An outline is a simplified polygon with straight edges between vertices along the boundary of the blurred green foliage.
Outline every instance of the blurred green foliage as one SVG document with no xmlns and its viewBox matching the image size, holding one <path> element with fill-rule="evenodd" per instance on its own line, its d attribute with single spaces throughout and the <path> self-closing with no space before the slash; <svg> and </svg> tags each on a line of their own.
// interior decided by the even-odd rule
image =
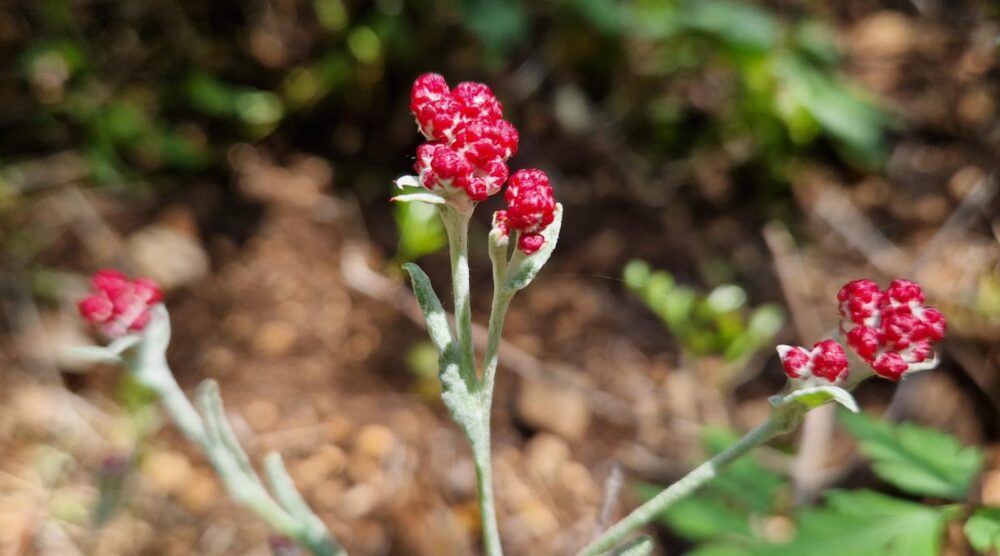
<svg viewBox="0 0 1000 556">
<path fill-rule="evenodd" d="M 984 454 L 975 447 L 963 447 L 949 434 L 908 423 L 892 424 L 841 411 L 842 422 L 859 441 L 861 451 L 870 461 L 878 476 L 894 487 L 954 503 L 938 505 L 920 503 L 869 490 L 833 490 L 825 493 L 823 506 L 792 508 L 792 482 L 749 456 L 735 462 L 702 490 L 662 513 L 659 521 L 680 537 L 697 545 L 685 554 L 700 556 L 746 556 L 823 554 L 837 556 L 933 556 L 940 553 L 946 524 L 963 516 L 961 502 L 973 507 L 965 529 L 970 542 L 982 551 L 1000 538 L 996 512 L 988 508 L 977 508 L 968 498 L 968 487 L 981 472 Z M 706 452 L 713 455 L 735 442 L 735 435 L 723 430 L 706 428 L 703 435 Z M 778 534 L 766 523 L 783 520 L 786 515 L 794 520 L 794 529 Z M 658 493 L 661 487 L 643 484 L 636 486 L 640 498 L 647 499 Z M 922 445 L 924 454 L 915 454 L 910 448 Z M 900 458 L 901 450 L 907 451 L 907 457 Z"/>
<path fill-rule="evenodd" d="M 436 207 L 428 203 L 412 202 L 396 202 L 394 206 L 394 215 L 399 236 L 396 253 L 397 263 L 412 262 L 425 255 L 433 253 L 444 247 L 447 243 L 447 237 Z"/>
<path fill-rule="evenodd" d="M 984 463 L 982 452 L 978 449 L 964 447 L 952 436 L 908 423 L 903 423 L 896 425 L 871 419 L 864 415 L 843 413 L 840 420 L 859 442 L 861 452 L 871 459 L 874 472 L 882 479 L 911 494 L 952 499 L 963 499 Z"/>
<path fill-rule="evenodd" d="M 191 173 L 215 167 L 231 142 L 264 138 L 286 127 L 292 141 L 312 109 L 340 100 L 337 111 L 386 110 L 385 98 L 403 98 L 410 78 L 424 71 L 497 72 L 515 69 L 525 55 L 537 52 L 547 73 L 564 76 L 572 69 L 593 99 L 628 127 L 643 151 L 678 158 L 697 150 L 749 138 L 759 159 L 780 178 L 790 158 L 826 136 L 852 161 L 877 162 L 888 117 L 838 72 L 838 54 L 830 29 L 807 17 L 792 22 L 752 3 L 726 0 L 564 0 L 553 3 L 494 0 L 344 2 L 340 0 L 299 0 L 269 8 L 235 0 L 205 5 L 168 0 L 106 4 L 90 13 L 76 0 L 49 0 L 24 7 L 25 32 L 14 34 L 18 63 L 13 68 L 30 101 L 8 125 L 25 132 L 28 140 L 5 154 L 13 157 L 75 146 L 87 155 L 98 183 L 119 183 L 158 172 Z"/>
<path fill-rule="evenodd" d="M 706 294 L 687 286 L 677 284 L 672 275 L 665 271 L 652 269 L 644 261 L 632 260 L 624 268 L 623 277 L 628 289 L 638 296 L 664 323 L 686 353 L 692 357 L 719 356 L 730 362 L 742 360 L 769 344 L 785 322 L 785 316 L 781 308 L 772 304 L 765 304 L 750 310 L 747 306 L 747 294 L 741 287 L 731 284 L 720 285 Z"/>
<path fill-rule="evenodd" d="M 683 82 L 699 77 L 703 82 L 687 89 L 668 88 L 643 107 L 654 140 L 675 149 L 683 142 L 696 148 L 749 138 L 754 151 L 748 158 L 758 158 L 773 177 L 784 181 L 792 158 L 824 136 L 851 162 L 870 167 L 884 159 L 884 134 L 892 120 L 874 102 L 872 97 L 838 74 L 839 53 L 831 29 L 813 18 L 792 23 L 753 3 L 727 0 L 636 0 L 628 3 L 611 0 L 574 0 L 571 4 L 596 30 L 631 43 L 627 55 L 637 74 Z M 696 112 L 708 113 L 707 125 L 694 127 L 687 125 Z"/>
<path fill-rule="evenodd" d="M 973 548 L 985 554 L 991 550 L 1000 554 L 1000 508 L 980 508 L 970 517 L 965 526 L 964 531 Z"/>
</svg>

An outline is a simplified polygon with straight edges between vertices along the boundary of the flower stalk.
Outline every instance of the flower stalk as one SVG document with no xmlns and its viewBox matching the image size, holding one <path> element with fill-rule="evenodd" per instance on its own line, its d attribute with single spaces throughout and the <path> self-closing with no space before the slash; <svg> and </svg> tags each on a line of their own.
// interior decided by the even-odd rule
<svg viewBox="0 0 1000 556">
<path fill-rule="evenodd" d="M 489 243 L 494 285 L 487 345 L 480 374 L 473 349 L 468 250 L 468 225 L 477 203 L 501 191 L 508 177 L 507 161 L 517 150 L 518 130 L 502 119 L 502 107 L 488 87 L 478 83 L 462 83 L 450 90 L 442 75 L 424 74 L 415 81 L 411 94 L 411 108 L 420 131 L 430 141 L 417 148 L 416 176 L 404 176 L 395 181 L 402 192 L 393 199 L 398 202 L 426 202 L 437 206 L 449 240 L 454 306 L 454 331 L 448 324 L 444 310 L 425 273 L 413 264 L 403 265 L 411 277 L 415 295 L 424 314 L 428 332 L 439 356 L 439 375 L 444 405 L 469 440 L 474 462 L 485 553 L 489 556 L 502 556 L 492 485 L 490 416 L 498 361 L 500 338 L 506 312 L 516 291 L 530 283 L 550 256 L 558 237 L 562 209 L 556 203 L 547 176 L 541 170 L 521 170 L 511 176 L 504 195 L 508 209 L 495 213 Z M 509 255 L 510 235 L 517 248 Z"/>
<path fill-rule="evenodd" d="M 148 280 L 131 281 L 116 271 L 103 271 L 96 274 L 93 281 L 95 293 L 80 303 L 81 314 L 107 337 L 114 338 L 106 347 L 94 347 L 77 350 L 77 355 L 88 360 L 120 364 L 127 368 L 137 381 L 155 393 L 172 421 L 189 441 L 200 449 L 213 468 L 232 498 L 254 512 L 275 532 L 300 544 L 316 556 L 341 556 L 347 554 L 333 539 L 323 522 L 312 512 L 294 485 L 277 453 L 270 453 L 264 459 L 270 491 L 257 474 L 226 419 L 218 387 L 214 381 L 207 380 L 199 384 L 196 407 L 178 385 L 167 363 L 166 353 L 171 333 L 169 315 L 162 304 L 158 286 Z"/>
<path fill-rule="evenodd" d="M 700 465 L 651 499 L 634 510 L 603 533 L 579 552 L 577 556 L 598 556 L 613 549 L 634 531 L 648 524 L 664 511 L 680 500 L 691 494 L 715 478 L 724 467 L 742 456 L 752 449 L 766 442 L 787 429 L 787 425 L 776 419 L 770 419 L 748 432 L 737 442 Z"/>
</svg>

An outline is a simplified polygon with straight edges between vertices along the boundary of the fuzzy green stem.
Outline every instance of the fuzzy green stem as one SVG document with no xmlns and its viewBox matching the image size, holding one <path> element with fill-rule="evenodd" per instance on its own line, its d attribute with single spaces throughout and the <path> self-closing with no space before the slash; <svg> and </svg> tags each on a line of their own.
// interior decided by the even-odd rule
<svg viewBox="0 0 1000 556">
<path fill-rule="evenodd" d="M 751 449 L 763 443 L 787 429 L 787 425 L 771 418 L 750 431 L 734 444 L 697 467 L 654 497 L 634 510 L 628 515 L 611 527 L 578 553 L 578 556 L 598 556 L 614 548 L 628 535 L 637 529 L 646 525 L 672 505 L 695 491 L 716 477 L 723 467 L 747 453 Z"/>
<path fill-rule="evenodd" d="M 514 292 L 504 290 L 495 272 L 494 294 L 491 311 L 486 351 L 484 357 L 484 374 L 479 393 L 482 415 L 480 439 L 472 445 L 476 463 L 479 503 L 483 525 L 484 545 L 487 555 L 502 555 L 493 496 L 490 456 L 490 417 L 496 370 L 498 363 L 500 338 L 506 312 Z"/>
<path fill-rule="evenodd" d="M 496 371 L 498 366 L 499 352 L 499 347 L 501 339 L 501 334 L 507 310 L 513 297 L 514 292 L 504 290 L 496 286 L 492 303 L 487 344 L 483 364 L 484 372 L 482 384 L 483 408 L 488 415 L 491 407 Z"/>
<path fill-rule="evenodd" d="M 472 377 L 476 377 L 472 336 L 471 304 L 469 280 L 468 239 L 468 227 L 472 212 L 466 213 L 447 205 L 442 205 L 439 210 L 448 236 L 452 275 L 456 336 L 459 347 L 462 373 L 470 373 Z"/>
<path fill-rule="evenodd" d="M 138 380 L 155 391 L 171 419 L 187 439 L 198 446 L 212 465 L 232 497 L 249 508 L 275 531 L 297 541 L 317 556 L 342 556 L 346 553 L 333 542 L 321 521 L 313 515 L 314 521 L 300 522 L 274 500 L 265 489 L 248 463 L 240 459 L 245 457 L 241 448 L 228 445 L 221 434 L 232 434 L 224 420 L 220 402 L 216 415 L 202 417 L 178 385 L 164 358 L 153 356 L 147 351 L 134 361 L 133 370 Z M 217 420 L 216 430 L 210 429 L 207 422 L 209 418 Z M 140 345 L 139 350 L 149 349 L 144 345 Z"/>
<path fill-rule="evenodd" d="M 471 442 L 477 479 L 478 500 L 483 530 L 483 543 L 485 554 L 489 556 L 502 556 L 503 552 L 501 545 L 493 493 L 492 482 L 490 438 L 489 411 L 483 413 L 481 429 L 477 439 Z"/>
</svg>

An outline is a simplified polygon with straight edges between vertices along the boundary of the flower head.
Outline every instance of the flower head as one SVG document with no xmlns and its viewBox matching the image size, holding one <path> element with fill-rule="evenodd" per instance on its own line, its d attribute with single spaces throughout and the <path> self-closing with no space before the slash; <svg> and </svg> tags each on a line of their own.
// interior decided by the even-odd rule
<svg viewBox="0 0 1000 556">
<path fill-rule="evenodd" d="M 792 379 L 807 380 L 814 377 L 833 383 L 848 376 L 848 361 L 843 348 L 835 340 L 827 339 L 813 345 L 811 351 L 799 346 L 778 345 L 777 349 L 786 374 Z"/>
<path fill-rule="evenodd" d="M 146 278 L 131 280 L 124 274 L 114 269 L 104 269 L 94 274 L 91 280 L 92 293 L 78 302 L 78 309 L 84 320 L 98 328 L 104 336 L 113 339 L 129 333 L 141 331 L 148 323 L 151 317 L 150 308 L 161 301 L 163 296 L 161 289 L 153 280 Z"/>
<path fill-rule="evenodd" d="M 517 152 L 518 133 L 512 124 L 502 119 L 502 106 L 488 86 L 480 83 L 464 82 L 451 89 L 441 75 L 429 73 L 417 78 L 411 91 L 411 108 L 421 133 L 430 141 L 418 147 L 415 167 L 421 184 L 428 189 L 448 196 L 463 190 L 472 201 L 481 201 L 499 192 L 509 173 L 506 161 Z"/>
<path fill-rule="evenodd" d="M 894 381 L 933 357 L 932 344 L 943 339 L 946 329 L 945 317 L 936 309 L 924 306 L 925 297 L 920 286 L 910 280 L 895 279 L 886 290 L 882 290 L 871 280 L 856 280 L 845 285 L 838 294 L 841 318 L 841 329 L 846 335 L 847 343 L 860 357 L 871 365 L 876 374 Z"/>
<path fill-rule="evenodd" d="M 507 203 L 507 209 L 496 213 L 494 217 L 494 226 L 499 228 L 506 234 L 513 230 L 519 231 L 518 247 L 527 254 L 532 254 L 541 248 L 545 240 L 541 233 L 554 221 L 556 204 L 551 186 L 547 176 L 543 171 L 536 169 L 518 170 L 511 178 L 504 195 Z"/>
</svg>

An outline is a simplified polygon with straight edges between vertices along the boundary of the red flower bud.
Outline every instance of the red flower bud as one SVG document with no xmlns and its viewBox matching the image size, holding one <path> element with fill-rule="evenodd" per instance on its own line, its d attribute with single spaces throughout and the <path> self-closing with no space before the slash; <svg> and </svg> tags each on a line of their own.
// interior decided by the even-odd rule
<svg viewBox="0 0 1000 556">
<path fill-rule="evenodd" d="M 490 89 L 484 84 L 468 82 L 460 84 L 450 91 L 442 75 L 425 73 L 416 79 L 411 94 L 411 108 L 421 132 L 431 142 L 418 147 L 416 167 L 421 185 L 431 190 L 441 190 L 444 195 L 464 191 L 472 201 L 481 201 L 500 191 L 509 174 L 506 162 L 517 150 L 518 134 L 514 126 L 502 119 L 502 107 Z"/>
<path fill-rule="evenodd" d="M 147 278 L 140 278 L 133 281 L 117 270 L 110 269 L 97 272 L 92 278 L 92 293 L 78 303 L 78 309 L 83 319 L 96 327 L 108 338 L 116 338 L 131 332 L 138 332 L 146 326 L 151 318 L 150 307 L 161 301 L 163 296 L 161 288 L 152 280 Z"/>
<path fill-rule="evenodd" d="M 543 171 L 535 169 L 517 171 L 510 179 L 505 194 L 508 207 L 505 213 L 507 227 L 522 233 L 517 245 L 526 253 L 530 254 L 540 249 L 544 242 L 544 237 L 539 234 L 553 222 L 556 204 L 552 188 L 546 175 Z"/>
<path fill-rule="evenodd" d="M 946 330 L 945 317 L 938 310 L 923 306 L 925 296 L 919 285 L 909 280 L 896 279 L 884 292 L 871 280 L 855 280 L 844 286 L 838 294 L 841 317 L 841 329 L 846 333 L 848 345 L 863 359 L 869 362 L 876 374 L 897 381 L 917 364 L 922 363 L 933 357 L 932 343 L 942 340 Z"/>
<path fill-rule="evenodd" d="M 848 362 L 843 348 L 834 340 L 828 339 L 814 344 L 811 350 L 796 346 L 779 345 L 777 349 L 786 373 L 790 378 L 803 380 L 816 377 L 832 383 L 848 376 Z"/>
</svg>

